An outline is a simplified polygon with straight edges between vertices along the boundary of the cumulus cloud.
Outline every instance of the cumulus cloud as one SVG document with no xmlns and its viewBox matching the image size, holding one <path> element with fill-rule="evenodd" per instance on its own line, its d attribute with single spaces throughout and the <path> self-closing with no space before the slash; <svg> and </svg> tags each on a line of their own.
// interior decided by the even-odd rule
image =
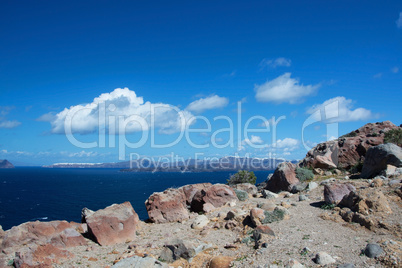
<svg viewBox="0 0 402 268">
<path fill-rule="evenodd" d="M 110 134 L 121 134 L 147 130 L 151 128 L 159 128 L 160 133 L 170 134 L 184 129 L 188 121 L 192 116 L 190 112 L 181 110 L 168 104 L 145 102 L 142 97 L 138 97 L 135 92 L 125 88 L 118 88 L 109 93 L 104 93 L 94 99 L 91 103 L 72 106 L 56 114 L 45 114 L 36 120 L 49 121 L 51 125 L 51 132 L 59 134 L 70 133 L 78 133 L 83 134 L 92 133 L 100 129 L 108 128 Z"/>
<path fill-rule="evenodd" d="M 261 85 L 255 85 L 255 89 L 256 93 L 255 97 L 257 101 L 261 102 L 288 103 L 293 104 L 297 103 L 302 102 L 304 97 L 308 96 L 316 92 L 320 85 L 306 85 L 300 84 L 298 79 L 291 78 L 291 73 L 286 73 L 278 77 Z"/>
<path fill-rule="evenodd" d="M 0 128 L 4 128 L 11 129 L 21 125 L 21 122 L 20 122 L 16 120 L 9 120 L 5 117 L 10 113 L 10 111 L 14 109 L 16 107 L 10 106 L 0 106 Z"/>
<path fill-rule="evenodd" d="M 260 136 L 252 135 L 251 134 L 251 139 L 247 138 L 242 141 L 242 145 L 244 146 L 245 145 L 262 144 L 263 142 L 263 141 Z"/>
<path fill-rule="evenodd" d="M 402 12 L 400 12 L 399 15 L 399 17 L 396 21 L 396 23 L 397 27 L 402 29 Z"/>
<path fill-rule="evenodd" d="M 340 96 L 328 100 L 321 104 L 318 104 L 308 108 L 307 113 L 312 115 L 316 121 L 320 121 L 332 123 L 337 122 L 344 122 L 365 120 L 378 116 L 370 111 L 364 108 L 357 108 L 353 109 L 354 103 L 353 101 L 342 96 Z M 321 118 L 321 114 L 325 114 L 325 118 Z"/>
<path fill-rule="evenodd" d="M 276 68 L 277 67 L 290 67 L 291 65 L 291 60 L 283 57 L 281 57 L 274 59 L 270 59 L 264 58 L 259 64 L 261 68 L 262 69 L 266 67 Z"/>
<path fill-rule="evenodd" d="M 299 142 L 297 139 L 289 138 L 284 138 L 283 140 L 279 139 L 269 147 L 273 147 L 272 148 L 284 149 L 284 151 L 292 151 L 298 148 L 299 146 Z"/>
<path fill-rule="evenodd" d="M 189 104 L 186 109 L 188 111 L 196 113 L 201 113 L 207 110 L 221 108 L 225 107 L 228 103 L 229 102 L 227 98 L 218 96 L 219 95 L 213 95 L 205 98 L 201 98 Z"/>
</svg>

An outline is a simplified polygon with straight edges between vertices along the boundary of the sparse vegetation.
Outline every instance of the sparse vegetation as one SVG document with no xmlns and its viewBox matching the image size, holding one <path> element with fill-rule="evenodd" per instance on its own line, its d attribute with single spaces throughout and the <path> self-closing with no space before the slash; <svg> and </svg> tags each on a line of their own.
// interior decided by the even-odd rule
<svg viewBox="0 0 402 268">
<path fill-rule="evenodd" d="M 359 162 L 355 164 L 355 165 L 350 168 L 350 172 L 353 173 L 360 173 L 362 170 L 363 166 L 363 162 L 361 161 L 359 161 Z"/>
<path fill-rule="evenodd" d="M 393 129 L 386 132 L 384 136 L 384 143 L 393 143 L 401 147 L 402 147 L 402 128 L 397 128 L 399 129 Z"/>
<path fill-rule="evenodd" d="M 233 175 L 232 174 L 230 178 L 227 182 L 228 185 L 233 185 L 243 183 L 250 183 L 254 185 L 256 182 L 256 177 L 254 173 L 255 172 L 251 172 L 244 170 L 240 170 L 239 172 Z"/>
<path fill-rule="evenodd" d="M 357 136 L 357 133 L 354 131 L 353 131 L 349 133 L 341 136 L 340 138 L 355 137 Z"/>
<path fill-rule="evenodd" d="M 331 204 L 325 203 L 327 204 L 323 204 L 321 207 L 321 209 L 328 210 L 333 210 L 335 208 L 335 204 Z"/>
<path fill-rule="evenodd" d="M 296 168 L 296 177 L 302 182 L 312 180 L 314 178 L 314 174 L 313 174 L 312 170 L 305 168 Z"/>
</svg>

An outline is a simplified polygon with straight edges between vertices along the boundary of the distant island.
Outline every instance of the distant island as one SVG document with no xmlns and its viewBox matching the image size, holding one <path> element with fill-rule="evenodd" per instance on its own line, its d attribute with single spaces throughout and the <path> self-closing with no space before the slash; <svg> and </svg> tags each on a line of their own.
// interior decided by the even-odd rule
<svg viewBox="0 0 402 268">
<path fill-rule="evenodd" d="M 251 171 L 266 170 L 273 170 L 281 163 L 285 161 L 284 159 L 266 158 L 254 158 L 229 156 L 213 160 L 202 160 L 188 159 L 183 161 L 167 162 L 163 162 L 155 163 L 148 159 L 142 159 L 122 162 L 114 163 L 57 163 L 52 165 L 44 166 L 42 167 L 51 168 L 119 168 L 123 171 L 128 172 L 206 172 L 229 171 L 237 171 L 241 169 L 246 169 Z M 292 162 L 297 163 L 297 161 L 293 161 Z"/>
<path fill-rule="evenodd" d="M 0 160 L 0 168 L 3 169 L 15 168 L 14 165 L 7 160 L 6 159 L 4 160 Z"/>
</svg>

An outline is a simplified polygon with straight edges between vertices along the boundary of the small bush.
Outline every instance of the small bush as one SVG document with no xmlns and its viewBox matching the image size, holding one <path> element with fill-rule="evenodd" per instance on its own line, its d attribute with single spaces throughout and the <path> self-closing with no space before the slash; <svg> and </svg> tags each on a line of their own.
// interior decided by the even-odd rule
<svg viewBox="0 0 402 268">
<path fill-rule="evenodd" d="M 355 164 L 355 165 L 351 167 L 349 171 L 352 173 L 361 173 L 363 167 L 363 163 L 364 162 L 360 161 L 359 162 Z"/>
<path fill-rule="evenodd" d="M 256 177 L 254 173 L 255 172 L 251 172 L 244 170 L 240 170 L 239 172 L 231 176 L 229 180 L 227 180 L 227 184 L 229 185 L 233 185 L 243 183 L 249 183 L 254 185 L 256 182 Z"/>
<path fill-rule="evenodd" d="M 296 177 L 302 182 L 306 181 L 311 180 L 314 178 L 314 174 L 313 174 L 312 170 L 305 168 L 296 168 Z"/>
<path fill-rule="evenodd" d="M 341 138 L 352 137 L 356 137 L 357 135 L 358 134 L 354 131 L 351 132 L 340 137 Z"/>
<path fill-rule="evenodd" d="M 402 147 L 402 129 L 400 128 L 396 129 L 394 129 L 387 131 L 384 135 L 384 143 L 393 143 L 401 147 Z"/>
</svg>

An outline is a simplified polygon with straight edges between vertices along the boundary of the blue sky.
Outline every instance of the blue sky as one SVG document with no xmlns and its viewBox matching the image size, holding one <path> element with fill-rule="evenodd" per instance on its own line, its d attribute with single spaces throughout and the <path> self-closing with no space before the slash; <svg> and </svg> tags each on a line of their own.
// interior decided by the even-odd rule
<svg viewBox="0 0 402 268">
<path fill-rule="evenodd" d="M 309 146 L 355 129 L 366 123 L 388 120 L 401 125 L 402 74 L 402 1 L 390 1 L 254 1 L 70 1 L 66 2 L 42 1 L 2 1 L 0 11 L 0 159 L 6 158 L 17 164 L 49 164 L 57 162 L 116 162 L 132 153 L 148 156 L 161 156 L 173 153 L 185 158 L 201 153 L 208 157 L 240 154 L 260 157 L 275 156 L 290 159 L 302 159 Z M 111 136 L 107 120 L 105 146 L 100 145 L 98 117 L 99 103 L 114 104 L 115 110 L 106 112 L 106 118 L 136 114 L 149 123 L 147 108 L 152 107 L 166 107 L 155 112 L 156 125 L 145 131 L 133 126 Z M 182 138 L 173 146 L 166 148 L 152 148 L 150 139 L 137 149 L 123 146 L 123 137 L 135 145 L 144 133 L 154 132 L 156 143 L 166 144 L 177 139 L 183 129 L 205 128 L 207 119 L 211 124 L 211 130 L 189 133 L 191 143 L 206 145 L 208 148 L 194 148 L 187 138 Z M 239 114 L 242 119 L 240 125 L 243 130 L 247 120 L 255 116 L 283 118 L 277 125 L 274 136 L 271 121 L 270 132 L 251 132 L 246 136 L 238 130 Z M 72 120 L 72 135 L 76 140 L 87 143 L 98 142 L 93 148 L 79 148 L 65 136 L 65 115 L 81 107 L 87 107 Z M 302 135 L 303 124 L 312 118 L 317 121 L 317 111 L 331 104 L 336 103 L 338 115 L 334 118 L 312 123 L 306 127 Z M 224 131 L 214 136 L 215 132 L 229 127 L 226 119 L 213 120 L 219 115 L 234 121 L 234 132 Z M 187 120 L 195 116 L 201 116 L 185 127 L 179 119 L 181 114 Z M 253 120 L 248 127 L 264 129 L 263 120 Z M 167 107 L 177 107 L 176 113 L 163 111 Z M 213 141 L 219 144 L 229 143 L 223 149 L 213 145 Z M 110 145 L 109 138 L 115 140 L 115 149 Z M 238 101 L 242 109 L 238 112 Z"/>
</svg>

